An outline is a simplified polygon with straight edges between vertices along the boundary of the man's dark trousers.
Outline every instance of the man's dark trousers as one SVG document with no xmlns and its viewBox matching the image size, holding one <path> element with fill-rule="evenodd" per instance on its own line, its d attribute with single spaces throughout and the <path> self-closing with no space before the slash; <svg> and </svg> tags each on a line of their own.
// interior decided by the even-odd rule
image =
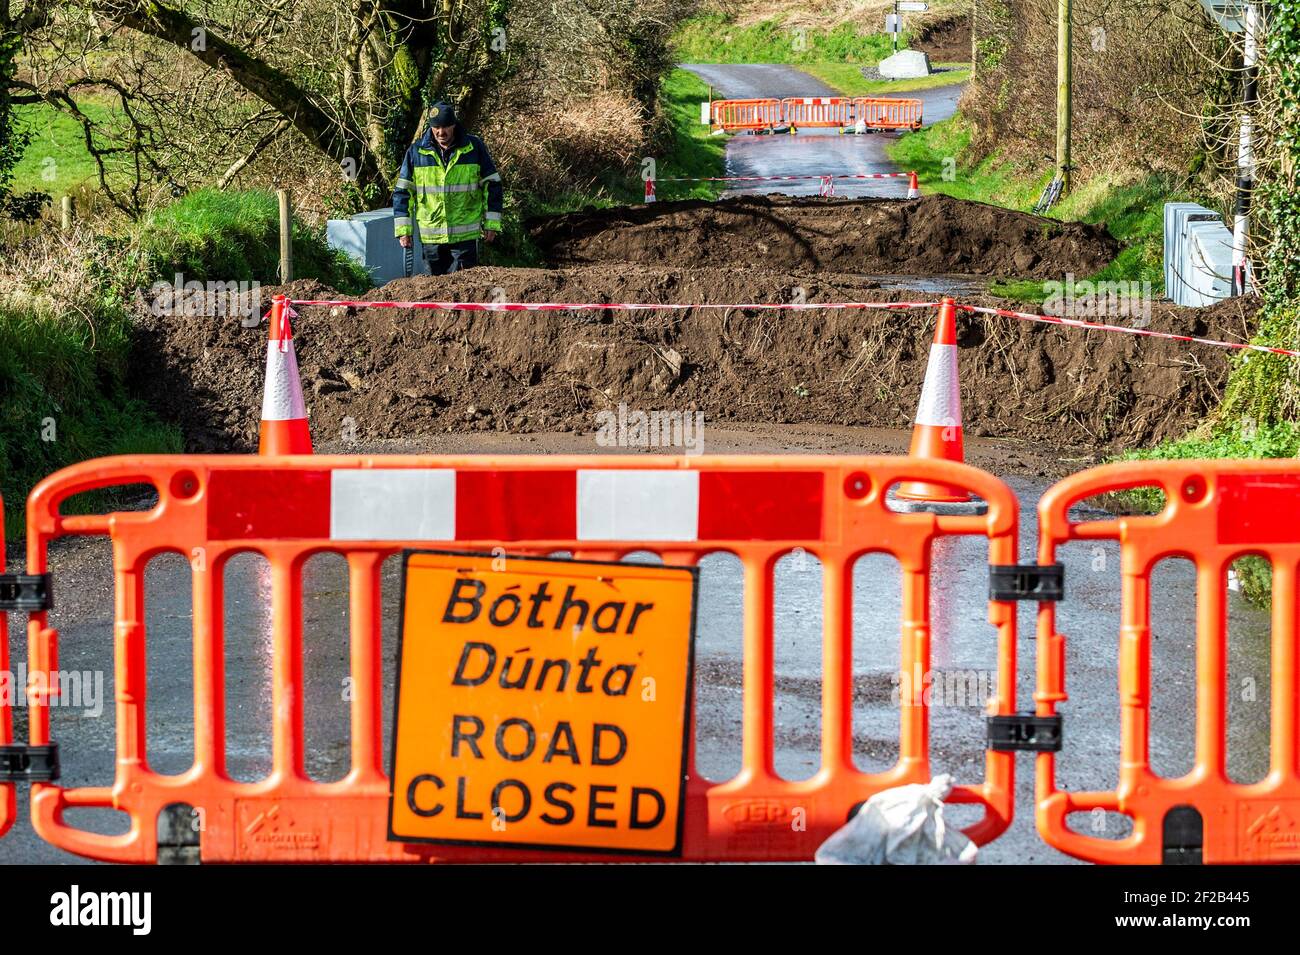
<svg viewBox="0 0 1300 955">
<path fill-rule="evenodd" d="M 422 245 L 422 251 L 432 274 L 439 275 L 474 267 L 478 264 L 478 239 L 454 243 Z"/>
</svg>

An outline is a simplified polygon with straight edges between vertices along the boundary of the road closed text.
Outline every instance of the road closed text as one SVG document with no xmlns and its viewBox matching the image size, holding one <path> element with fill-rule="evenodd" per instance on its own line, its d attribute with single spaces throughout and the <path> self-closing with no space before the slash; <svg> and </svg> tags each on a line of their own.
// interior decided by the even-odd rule
<svg viewBox="0 0 1300 955">
<path fill-rule="evenodd" d="M 389 834 L 396 840 L 657 854 L 678 853 L 696 576 L 686 568 L 413 551 L 407 557 Z"/>
<path fill-rule="evenodd" d="M 488 813 L 500 824 L 517 823 L 536 813 L 540 821 L 551 826 L 583 825 L 594 828 L 654 829 L 664 821 L 669 798 L 653 786 L 588 783 L 581 785 L 560 779 L 550 782 L 539 792 L 522 779 L 511 777 L 495 782 L 477 779 L 471 768 L 470 775 L 459 775 L 453 782 L 431 772 L 414 776 L 406 789 L 407 807 L 417 816 L 429 818 L 448 810 L 463 820 L 483 820 Z M 624 759 L 629 744 L 626 734 L 618 725 L 599 723 L 576 730 L 565 720 L 539 735 L 550 739 L 540 748 L 538 728 L 526 719 L 514 717 L 502 721 L 488 736 L 496 755 L 513 763 L 535 759 L 560 771 L 565 766 L 615 767 Z M 478 716 L 453 714 L 452 758 L 487 759 L 478 743 L 488 729 Z"/>
</svg>

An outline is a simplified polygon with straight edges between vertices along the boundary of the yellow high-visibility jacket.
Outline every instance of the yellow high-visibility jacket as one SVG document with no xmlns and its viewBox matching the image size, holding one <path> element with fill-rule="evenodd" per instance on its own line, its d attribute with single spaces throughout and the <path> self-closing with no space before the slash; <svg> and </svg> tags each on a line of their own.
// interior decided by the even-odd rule
<svg viewBox="0 0 1300 955">
<path fill-rule="evenodd" d="M 485 230 L 500 230 L 503 201 L 503 189 L 500 175 L 484 143 L 477 137 L 467 133 L 458 125 L 456 139 L 444 155 L 429 131 L 408 149 L 401 166 L 393 195 L 395 237 L 409 236 L 417 228 L 421 244 L 446 244 L 479 238 Z"/>
</svg>

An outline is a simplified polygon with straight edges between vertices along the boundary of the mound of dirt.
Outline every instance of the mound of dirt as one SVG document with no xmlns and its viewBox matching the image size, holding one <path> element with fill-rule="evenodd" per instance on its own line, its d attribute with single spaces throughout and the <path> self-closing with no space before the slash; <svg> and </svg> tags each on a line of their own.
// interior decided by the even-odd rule
<svg viewBox="0 0 1300 955">
<path fill-rule="evenodd" d="M 922 23 L 915 36 L 908 41 L 908 47 L 928 54 L 932 63 L 951 62 L 969 63 L 971 56 L 971 31 L 970 16 L 966 13 L 950 17 L 938 18 Z"/>
<path fill-rule="evenodd" d="M 702 410 L 707 422 L 823 423 L 908 428 L 915 413 L 933 332 L 933 311 L 854 310 L 783 312 L 738 309 L 625 312 L 463 312 L 303 307 L 293 326 L 312 430 L 318 443 L 354 433 L 361 440 L 490 430 L 595 432 L 595 413 L 625 403 L 633 410 Z M 963 313 L 959 317 L 961 377 L 967 433 L 1041 442 L 1060 451 L 1115 449 L 1178 436 L 1214 406 L 1229 368 L 1224 350 L 1119 334 L 1081 331 Z M 451 276 L 404 279 L 368 294 L 368 300 L 704 303 L 806 301 L 900 301 L 909 294 L 880 290 L 862 276 L 627 266 L 554 270 L 479 268 Z M 133 375 L 162 416 L 181 424 L 189 450 L 246 451 L 256 447 L 267 330 L 227 318 L 172 320 L 150 315 L 139 318 Z M 1240 341 L 1251 317 L 1239 299 L 1201 310 L 1155 307 L 1151 328 Z M 294 297 L 329 296 L 319 285 L 297 283 Z"/>
<path fill-rule="evenodd" d="M 1061 277 L 1067 272 L 1085 276 L 1100 269 L 1116 255 L 1120 245 L 1103 227 L 1048 219 L 999 207 L 937 195 L 914 201 L 785 197 L 772 195 L 738 197 L 716 201 L 692 200 L 584 211 L 530 220 L 528 233 L 551 265 L 568 266 L 624 261 L 663 267 L 697 268 L 701 267 L 881 274 L 965 274 L 1033 278 Z"/>
</svg>

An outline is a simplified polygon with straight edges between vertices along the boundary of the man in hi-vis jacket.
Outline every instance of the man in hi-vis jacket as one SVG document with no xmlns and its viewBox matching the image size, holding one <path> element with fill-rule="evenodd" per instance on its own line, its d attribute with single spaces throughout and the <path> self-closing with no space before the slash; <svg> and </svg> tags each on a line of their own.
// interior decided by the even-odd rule
<svg viewBox="0 0 1300 955">
<path fill-rule="evenodd" d="M 395 234 L 403 248 L 411 247 L 413 228 L 417 230 L 424 256 L 433 274 L 444 274 L 475 266 L 478 262 L 478 239 L 491 243 L 501 228 L 503 193 L 501 178 L 482 140 L 464 130 L 449 103 L 439 102 L 431 109 L 429 127 L 424 136 L 407 150 L 396 182 L 392 200 Z"/>
</svg>

